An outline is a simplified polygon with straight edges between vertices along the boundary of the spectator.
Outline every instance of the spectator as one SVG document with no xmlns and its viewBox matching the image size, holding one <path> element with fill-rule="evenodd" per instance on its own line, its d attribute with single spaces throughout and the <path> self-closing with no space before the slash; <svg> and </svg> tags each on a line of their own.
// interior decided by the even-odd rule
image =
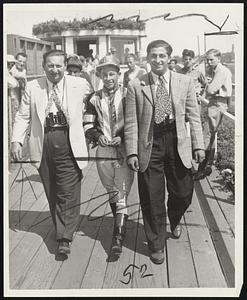
<svg viewBox="0 0 247 300">
<path fill-rule="evenodd" d="M 71 57 L 70 56 L 67 60 L 67 69 L 68 75 L 79 77 L 86 79 L 92 88 L 93 90 L 93 87 L 89 76 L 88 73 L 82 70 L 82 64 L 79 58 L 75 56 Z"/>
<path fill-rule="evenodd" d="M 198 66 L 194 65 L 194 62 L 195 54 L 193 50 L 184 49 L 182 53 L 183 60 L 184 64 L 184 68 L 181 68 L 180 73 L 190 76 L 193 78 L 196 91 L 196 93 L 198 104 L 202 103 L 201 102 L 200 100 L 204 93 L 204 91 L 206 84 L 206 79 L 203 73 L 199 70 Z"/>
<path fill-rule="evenodd" d="M 171 71 L 176 72 L 180 72 L 180 68 L 181 70 L 180 66 L 177 65 L 177 60 L 175 58 L 171 58 L 173 59 L 170 59 L 169 64 L 168 66 Z"/>
<path fill-rule="evenodd" d="M 116 53 L 116 48 L 115 47 L 111 47 L 110 50 L 110 54 L 109 55 L 114 57 L 114 58 L 120 65 L 120 60 L 117 58 Z"/>
<path fill-rule="evenodd" d="M 127 64 L 127 58 L 130 53 L 128 52 L 130 51 L 129 48 L 125 48 L 124 59 L 124 63 Z"/>
<path fill-rule="evenodd" d="M 126 62 L 128 66 L 129 70 L 128 70 L 124 73 L 123 84 L 124 87 L 126 91 L 128 83 L 128 82 L 133 79 L 135 78 L 139 78 L 146 73 L 145 70 L 141 69 L 140 67 L 136 65 L 136 58 L 134 54 L 128 54 L 127 59 L 126 57 Z"/>
<path fill-rule="evenodd" d="M 7 79 L 8 95 L 8 137 L 9 149 L 10 147 L 10 140 L 12 133 L 12 128 L 15 117 L 16 114 L 19 106 L 18 91 L 19 85 L 17 80 L 12 76 L 10 72 L 14 65 L 15 65 L 16 61 L 13 55 L 7 55 L 7 71 L 6 75 Z"/>
<path fill-rule="evenodd" d="M 15 59 L 16 59 L 16 63 L 15 64 L 10 71 L 10 72 L 17 80 L 19 84 L 19 93 L 18 98 L 20 103 L 24 91 L 26 86 L 27 81 L 26 74 L 26 66 L 27 56 L 25 53 L 19 52 L 18 54 L 17 52 Z"/>
<path fill-rule="evenodd" d="M 202 179 L 211 174 L 212 170 L 211 167 L 213 163 L 215 151 L 215 137 L 222 120 L 223 114 L 227 111 L 231 96 L 232 92 L 232 75 L 229 69 L 222 65 L 221 60 L 221 54 L 219 50 L 215 49 L 211 49 L 206 53 L 206 57 L 209 70 L 211 70 L 212 78 L 207 84 L 205 89 L 206 97 L 209 101 L 207 112 L 207 121 L 204 127 L 204 132 L 203 130 L 205 147 L 206 151 L 205 155 L 205 159 L 200 165 L 199 163 L 198 171 L 195 175 L 194 179 L 198 180 Z"/>
</svg>

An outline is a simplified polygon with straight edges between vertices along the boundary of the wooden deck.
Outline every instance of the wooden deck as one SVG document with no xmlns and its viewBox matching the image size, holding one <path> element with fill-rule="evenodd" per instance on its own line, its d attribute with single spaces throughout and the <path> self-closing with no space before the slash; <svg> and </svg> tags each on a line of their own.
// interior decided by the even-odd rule
<svg viewBox="0 0 247 300">
<path fill-rule="evenodd" d="M 23 165 L 34 189 L 34 194 L 28 181 L 24 178 L 23 186 L 20 172 L 9 192 L 9 288 L 13 290 L 36 289 L 77 289 L 146 288 L 179 288 L 186 287 L 190 288 L 205 287 L 219 288 L 234 287 L 235 270 L 234 265 L 234 197 L 231 192 L 224 190 L 222 181 L 215 170 L 209 178 L 195 183 L 195 190 L 192 203 L 182 219 L 183 232 L 180 239 L 176 240 L 170 238 L 168 225 L 165 253 L 166 259 L 162 265 L 154 265 L 149 258 L 139 203 L 136 178 L 129 197 L 130 217 L 127 226 L 127 236 L 124 243 L 123 252 L 119 260 L 113 261 L 108 258 L 113 227 L 113 220 L 107 200 L 107 195 L 103 195 L 105 191 L 99 180 L 95 163 L 91 161 L 85 170 L 82 185 L 80 220 L 71 248 L 71 254 L 67 260 L 61 261 L 56 258 L 57 245 L 46 198 L 38 173 L 33 167 L 27 164 Z M 8 182 L 11 184 L 21 165 L 12 164 Z M 23 196 L 20 200 L 21 189 Z"/>
</svg>

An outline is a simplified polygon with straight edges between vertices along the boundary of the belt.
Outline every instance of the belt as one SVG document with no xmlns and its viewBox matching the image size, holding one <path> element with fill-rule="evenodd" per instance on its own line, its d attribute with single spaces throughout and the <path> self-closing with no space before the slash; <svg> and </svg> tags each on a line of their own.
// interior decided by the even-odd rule
<svg viewBox="0 0 247 300">
<path fill-rule="evenodd" d="M 154 124 L 153 130 L 154 136 L 161 136 L 165 134 L 166 132 L 173 131 L 176 129 L 176 124 L 174 119 L 170 119 L 166 121 L 159 124 L 154 123 Z"/>
<path fill-rule="evenodd" d="M 57 125 L 50 126 L 46 126 L 45 128 L 45 132 L 60 130 L 65 130 L 69 128 L 69 126 L 67 125 L 63 125 L 55 124 Z"/>
</svg>

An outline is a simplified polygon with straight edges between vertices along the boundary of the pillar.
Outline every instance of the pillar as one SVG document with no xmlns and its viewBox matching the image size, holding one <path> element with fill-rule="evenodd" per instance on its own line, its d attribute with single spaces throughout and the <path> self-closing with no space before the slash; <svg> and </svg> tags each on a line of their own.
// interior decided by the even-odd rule
<svg viewBox="0 0 247 300">
<path fill-rule="evenodd" d="M 69 56 L 69 54 L 74 54 L 74 46 L 73 37 L 65 37 L 65 46 L 66 52 Z"/>
<path fill-rule="evenodd" d="M 99 57 L 101 58 L 105 56 L 107 52 L 107 40 L 106 36 L 99 36 L 98 41 L 99 48 L 98 46 L 99 52 Z"/>
</svg>

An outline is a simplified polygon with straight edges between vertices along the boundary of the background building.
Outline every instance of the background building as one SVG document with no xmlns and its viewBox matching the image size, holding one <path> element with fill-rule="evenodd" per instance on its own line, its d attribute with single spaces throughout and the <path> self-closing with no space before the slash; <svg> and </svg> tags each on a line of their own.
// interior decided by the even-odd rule
<svg viewBox="0 0 247 300">
<path fill-rule="evenodd" d="M 15 56 L 18 52 L 23 52 L 27 54 L 27 75 L 40 75 L 44 73 L 42 65 L 43 54 L 48 51 L 55 47 L 54 46 L 52 42 L 35 39 L 29 38 L 23 36 L 11 34 L 7 34 L 7 54 L 11 54 Z"/>
</svg>

